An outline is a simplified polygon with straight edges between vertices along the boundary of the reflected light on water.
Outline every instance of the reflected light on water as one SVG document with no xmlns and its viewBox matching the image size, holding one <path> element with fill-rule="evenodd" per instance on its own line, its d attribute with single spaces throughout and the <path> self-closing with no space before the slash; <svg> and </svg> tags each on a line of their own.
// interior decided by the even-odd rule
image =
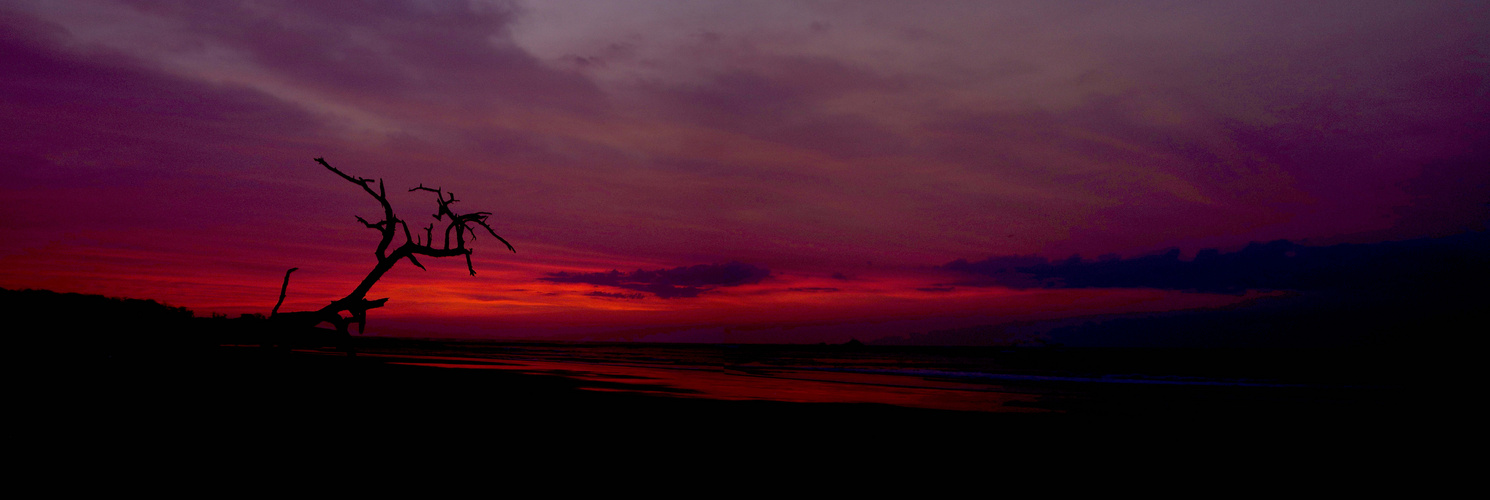
<svg viewBox="0 0 1490 500">
<path fill-rule="evenodd" d="M 946 382 L 896 375 L 804 371 L 800 370 L 752 370 L 748 372 L 729 369 L 672 368 L 504 359 L 499 362 L 474 358 L 398 356 L 402 358 L 421 358 L 429 361 L 398 361 L 393 364 L 460 369 L 498 369 L 538 375 L 562 376 L 581 381 L 603 384 L 585 390 L 626 392 L 677 397 L 689 397 L 728 400 L 754 400 L 811 403 L 870 403 L 933 409 L 988 412 L 1038 412 L 1047 410 L 1025 406 L 1038 400 L 1039 395 L 997 391 L 997 386 Z"/>
</svg>

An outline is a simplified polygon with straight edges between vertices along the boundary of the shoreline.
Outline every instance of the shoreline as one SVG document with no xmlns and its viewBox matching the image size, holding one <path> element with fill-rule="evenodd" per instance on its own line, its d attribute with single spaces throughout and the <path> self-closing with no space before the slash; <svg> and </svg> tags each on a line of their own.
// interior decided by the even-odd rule
<svg viewBox="0 0 1490 500">
<path fill-rule="evenodd" d="M 799 418 L 847 417 L 985 421 L 1013 417 L 994 406 L 979 412 L 948 409 L 974 407 L 875 403 L 899 400 L 813 395 L 836 388 L 888 393 L 897 389 L 891 375 L 805 371 L 794 375 L 745 373 L 764 368 L 719 367 L 712 370 L 674 370 L 671 376 L 657 368 L 605 365 L 589 360 L 506 360 L 490 356 L 468 357 L 430 356 L 412 353 L 365 353 L 355 357 L 324 351 L 219 346 L 156 352 L 118 352 L 106 358 L 75 356 L 33 361 L 46 378 L 65 382 L 88 397 L 128 404 L 129 397 L 148 397 L 163 407 L 194 405 L 256 407 L 352 415 L 383 412 L 414 418 L 424 413 L 403 408 L 423 405 L 451 415 L 490 406 L 504 406 L 535 415 L 602 410 L 634 414 L 681 412 L 719 412 L 720 416 L 774 413 Z M 1388 416 L 1398 411 L 1379 402 L 1404 396 L 1404 387 L 1253 384 L 1219 387 L 1203 384 L 1112 383 L 1106 380 L 1019 374 L 993 385 L 974 386 L 955 380 L 931 379 L 918 385 L 920 389 L 970 392 L 975 397 L 1011 394 L 1034 395 L 1005 408 L 1016 412 L 1035 411 L 1039 418 L 1248 417 L 1268 419 L 1309 418 L 1367 412 Z M 818 384 L 799 395 L 778 396 L 734 385 L 755 380 L 781 384 Z M 473 399 L 507 399 L 510 404 L 469 403 Z M 731 385 L 715 391 L 710 385 Z"/>
<path fill-rule="evenodd" d="M 1281 449 L 1307 449 L 1347 458 L 1376 456 L 1392 443 L 1410 447 L 1421 444 L 1425 418 L 1400 391 L 1366 393 L 1335 402 L 1268 397 L 1175 402 L 1173 389 L 1145 387 L 1063 399 L 1061 411 L 1034 413 L 955 411 L 866 403 L 820 403 L 712 399 L 606 389 L 604 384 L 563 375 L 409 365 L 362 355 L 351 357 L 302 351 L 216 347 L 207 349 L 91 360 L 74 356 L 40 360 L 24 372 L 43 383 L 24 383 L 19 407 L 25 409 L 23 428 L 37 429 L 74 448 L 123 452 L 166 446 L 219 457 L 250 449 L 276 454 L 309 452 L 291 459 L 314 461 L 328 452 L 356 460 L 372 457 L 415 457 L 480 448 L 557 458 L 573 451 L 624 456 L 626 450 L 659 449 L 685 456 L 775 447 L 781 451 L 868 460 L 890 448 L 911 456 L 975 448 L 1013 461 L 1069 459 L 1074 450 L 1142 450 L 1207 455 L 1245 448 L 1271 454 Z M 613 379 L 611 389 L 626 389 L 625 379 Z"/>
</svg>

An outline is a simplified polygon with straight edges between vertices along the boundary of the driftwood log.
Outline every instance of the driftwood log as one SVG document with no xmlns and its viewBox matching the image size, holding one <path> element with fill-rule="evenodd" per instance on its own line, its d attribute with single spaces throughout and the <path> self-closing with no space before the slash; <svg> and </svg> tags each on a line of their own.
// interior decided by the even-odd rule
<svg viewBox="0 0 1490 500">
<path fill-rule="evenodd" d="M 435 194 L 438 210 L 433 216 L 436 222 L 445 222 L 441 246 L 435 246 L 435 222 L 423 228 L 422 238 L 411 232 L 406 221 L 397 218 L 387 197 L 383 181 L 379 178 L 375 191 L 372 179 L 350 176 L 332 166 L 322 158 L 314 158 L 320 165 L 345 180 L 359 186 L 379 203 L 383 211 L 382 220 L 373 223 L 357 215 L 356 220 L 368 228 L 379 231 L 381 237 L 374 253 L 378 262 L 361 282 L 347 295 L 315 311 L 278 312 L 286 296 L 290 275 L 299 268 L 290 268 L 285 275 L 279 299 L 270 315 L 271 324 L 282 330 L 309 329 L 328 322 L 344 337 L 348 336 L 350 324 L 357 323 L 359 335 L 365 331 L 367 310 L 385 306 L 388 298 L 369 300 L 365 297 L 376 282 L 400 261 L 405 260 L 422 269 L 426 269 L 416 256 L 439 258 L 464 256 L 471 276 L 477 274 L 471 260 L 472 249 L 466 246 L 481 232 L 489 234 L 515 253 L 515 248 L 493 230 L 488 221 L 491 212 L 458 213 L 450 207 L 458 201 L 454 193 L 420 185 L 408 191 L 427 191 Z M 396 248 L 394 243 L 400 234 L 405 238 Z"/>
</svg>

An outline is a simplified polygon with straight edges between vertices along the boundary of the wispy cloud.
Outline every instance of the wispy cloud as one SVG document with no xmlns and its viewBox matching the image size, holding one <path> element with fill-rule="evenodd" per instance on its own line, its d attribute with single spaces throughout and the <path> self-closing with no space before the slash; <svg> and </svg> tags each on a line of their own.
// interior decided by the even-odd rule
<svg viewBox="0 0 1490 500">
<path fill-rule="evenodd" d="M 645 299 L 646 295 L 642 293 L 618 293 L 598 291 L 592 291 L 585 294 L 587 296 L 614 299 L 641 300 Z"/>
<path fill-rule="evenodd" d="M 680 298 L 690 298 L 720 287 L 730 287 L 757 283 L 770 276 L 770 271 L 764 268 L 739 262 L 732 262 L 724 264 L 702 265 L 653 270 L 638 270 L 627 273 L 617 271 L 590 273 L 571 273 L 565 272 L 551 273 L 540 280 L 558 283 L 580 283 L 619 288 L 649 293 L 663 299 Z M 618 293 L 601 296 L 619 297 Z"/>
<path fill-rule="evenodd" d="M 1471 2 L 1215 2 L 1172 5 L 1048 1 L 1019 3 L 795 2 L 405 0 L 325 1 L 11 0 L 0 8 L 0 214 L 0 285 L 109 293 L 109 288 L 198 308 L 231 292 L 251 312 L 256 297 L 274 297 L 284 267 L 325 271 L 326 294 L 366 273 L 372 235 L 350 218 L 376 206 L 309 161 L 321 155 L 353 174 L 386 179 L 399 217 L 422 221 L 431 200 L 401 191 L 421 183 L 456 191 L 471 210 L 490 211 L 497 230 L 524 251 L 516 256 L 477 253 L 479 277 L 396 268 L 382 284 L 398 304 L 417 302 L 392 291 L 415 281 L 431 315 L 561 310 L 558 321 L 585 311 L 695 310 L 697 316 L 781 315 L 787 302 L 805 304 L 802 319 L 840 303 L 839 319 L 871 315 L 909 299 L 934 317 L 945 303 L 979 312 L 1001 297 L 1163 296 L 1180 302 L 1183 292 L 1326 286 L 1329 259 L 1293 243 L 1295 269 L 1240 255 L 1051 261 L 1051 256 L 1238 248 L 1250 241 L 1382 242 L 1483 230 L 1490 219 L 1490 101 L 1484 7 Z M 516 282 L 533 293 L 477 301 L 453 290 L 490 289 Z M 963 263 L 925 272 L 954 258 L 1031 256 Z M 663 269 L 658 263 L 731 262 L 751 262 Z"/>
</svg>

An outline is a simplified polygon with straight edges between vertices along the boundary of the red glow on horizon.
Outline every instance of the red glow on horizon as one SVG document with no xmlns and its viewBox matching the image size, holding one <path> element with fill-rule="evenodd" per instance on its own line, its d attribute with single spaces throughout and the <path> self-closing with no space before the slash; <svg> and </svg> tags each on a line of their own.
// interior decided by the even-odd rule
<svg viewBox="0 0 1490 500">
<path fill-rule="evenodd" d="M 373 315 L 370 331 L 563 338 L 690 339 L 815 342 L 1051 318 L 1218 307 L 1256 297 L 1132 289 L 1024 290 L 965 285 L 938 266 L 996 256 L 1145 255 L 1177 247 L 1186 254 L 1276 240 L 1368 244 L 1485 230 L 1490 179 L 1490 94 L 1486 94 L 1484 8 L 1471 2 L 1198 4 L 1175 8 L 1124 2 L 1093 13 L 1060 5 L 762 3 L 739 6 L 541 2 L 498 6 L 439 0 L 358 5 L 356 17 L 304 2 L 203 2 L 158 8 L 136 2 L 56 0 L 0 8 L 0 133 L 0 286 L 153 299 L 206 314 L 264 314 L 274 305 L 285 269 L 296 267 L 284 309 L 309 310 L 346 295 L 372 268 L 376 235 L 353 217 L 378 218 L 377 203 L 311 161 L 322 156 L 352 175 L 381 180 L 396 211 L 417 233 L 436 208 L 420 184 L 458 192 L 462 210 L 491 212 L 494 229 L 518 247 L 515 255 L 482 238 L 474 243 L 474 278 L 457 259 L 427 259 L 428 272 L 400 262 L 369 294 L 391 300 Z M 555 275 L 648 272 L 739 262 L 771 272 L 763 280 L 617 283 L 554 280 Z"/>
</svg>

